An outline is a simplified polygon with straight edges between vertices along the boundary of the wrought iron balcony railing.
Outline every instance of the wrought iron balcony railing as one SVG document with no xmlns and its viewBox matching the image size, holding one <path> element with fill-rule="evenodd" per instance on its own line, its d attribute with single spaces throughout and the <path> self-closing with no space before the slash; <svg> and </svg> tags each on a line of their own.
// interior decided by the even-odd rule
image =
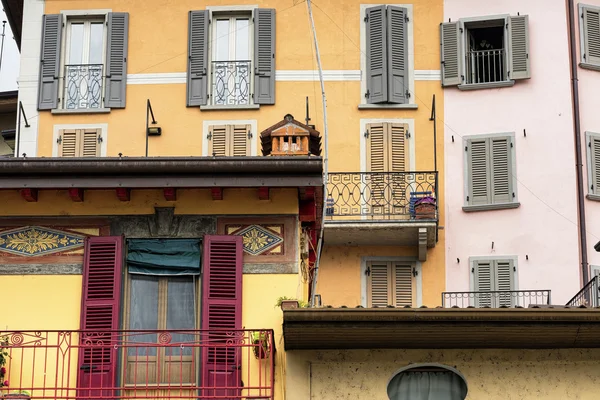
<svg viewBox="0 0 600 400">
<path fill-rule="evenodd" d="M 600 305 L 600 276 L 595 276 L 565 305 L 570 306 L 576 306 L 599 307 Z"/>
<path fill-rule="evenodd" d="M 390 172 L 378 173 L 370 172 L 366 173 L 358 172 L 329 173 L 327 187 L 327 204 L 326 215 L 331 220 L 363 218 L 404 220 L 417 219 L 437 220 L 437 206 L 435 202 L 437 198 L 437 172 L 429 171 L 422 172 Z M 419 207 L 414 206 L 424 198 L 429 198 L 429 209 L 424 213 L 419 213 Z"/>
<path fill-rule="evenodd" d="M 215 105 L 246 105 L 250 104 L 251 61 L 246 60 L 242 61 L 212 61 L 212 103 Z"/>
<path fill-rule="evenodd" d="M 499 82 L 507 80 L 505 63 L 506 61 L 504 49 L 498 49 L 496 50 L 490 50 L 468 51 L 466 57 L 467 79 L 467 83 L 473 84 Z"/>
<path fill-rule="evenodd" d="M 64 109 L 87 109 L 102 108 L 103 76 L 103 64 L 86 64 L 84 65 L 65 65 Z"/>
<path fill-rule="evenodd" d="M 0 343 L 6 362 L 3 380 L 8 381 L 8 390 L 13 391 L 27 391 L 32 399 L 70 400 L 75 399 L 184 399 L 274 399 L 274 343 L 272 330 L 239 330 L 233 331 L 211 330 L 189 330 L 137 331 L 22 331 L 0 332 Z"/>
<path fill-rule="evenodd" d="M 545 305 L 550 304 L 551 298 L 551 290 L 516 290 L 512 291 L 482 291 L 460 292 L 442 292 L 442 306 L 445 308 L 458 307 L 462 308 L 471 307 L 489 307 L 493 308 L 504 307 L 528 307 L 531 305 Z"/>
</svg>

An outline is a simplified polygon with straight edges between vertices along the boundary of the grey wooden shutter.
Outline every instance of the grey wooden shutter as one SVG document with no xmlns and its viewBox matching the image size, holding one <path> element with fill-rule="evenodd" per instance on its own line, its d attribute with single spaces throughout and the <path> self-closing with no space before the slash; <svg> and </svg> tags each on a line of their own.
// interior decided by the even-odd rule
<svg viewBox="0 0 600 400">
<path fill-rule="evenodd" d="M 38 93 L 38 110 L 48 110 L 57 108 L 58 104 L 59 90 L 60 62 L 60 53 L 63 21 L 62 14 L 49 14 L 43 16 L 43 21 L 41 51 L 41 63 Z"/>
<path fill-rule="evenodd" d="M 367 287 L 367 299 L 369 307 L 385 307 L 391 304 L 393 297 L 390 272 L 390 263 L 382 262 L 377 263 L 373 262 L 368 264 Z"/>
<path fill-rule="evenodd" d="M 394 303 L 393 305 L 397 307 L 408 306 L 413 306 L 413 280 L 412 267 L 411 265 L 393 264 L 393 272 Z"/>
<path fill-rule="evenodd" d="M 510 55 L 509 78 L 514 80 L 530 78 L 529 45 L 529 40 L 528 15 L 523 15 L 521 16 L 513 16 L 509 17 L 509 31 Z"/>
<path fill-rule="evenodd" d="M 441 50 L 441 70 L 442 86 L 451 86 L 461 84 L 462 80 L 461 74 L 462 66 L 462 61 L 460 55 L 460 28 L 458 22 L 449 22 L 440 24 Z"/>
<path fill-rule="evenodd" d="M 491 155 L 490 160 L 490 165 L 491 177 L 490 177 L 492 193 L 492 203 L 505 203 L 512 202 L 513 198 L 512 178 L 511 141 L 510 137 L 503 137 L 499 138 L 491 138 L 489 147 Z"/>
<path fill-rule="evenodd" d="M 388 101 L 388 74 L 387 49 L 386 40 L 387 36 L 386 5 L 366 8 L 366 67 L 367 91 L 365 95 L 369 104 L 383 103 Z"/>
<path fill-rule="evenodd" d="M 583 46 L 584 48 L 582 56 L 584 63 L 600 65 L 600 9 L 587 7 L 580 5 L 580 8 L 583 21 L 583 36 L 579 39 L 583 41 Z"/>
<path fill-rule="evenodd" d="M 512 260 L 494 260 L 495 284 L 495 290 L 509 292 L 507 293 L 498 293 L 496 296 L 495 306 L 514 306 L 518 299 L 513 298 L 513 294 L 508 291 L 514 290 L 514 265 Z M 521 305 L 526 307 L 530 304 L 521 304 Z"/>
<path fill-rule="evenodd" d="M 590 144 L 589 142 L 590 150 L 590 160 L 589 160 L 591 172 L 591 183 L 590 192 L 594 194 L 600 194 L 600 136 L 593 135 L 595 136 L 590 136 Z"/>
<path fill-rule="evenodd" d="M 489 140 L 485 139 L 471 139 L 467 141 L 467 156 L 468 204 L 473 205 L 482 205 L 491 203 L 490 170 L 488 161 L 490 153 L 489 146 Z"/>
<path fill-rule="evenodd" d="M 388 102 L 401 104 L 407 103 L 410 96 L 408 77 L 408 49 L 407 26 L 408 19 L 407 14 L 407 9 L 396 6 L 388 6 L 387 19 L 387 43 L 388 65 Z"/>
<path fill-rule="evenodd" d="M 109 13 L 107 22 L 108 28 L 108 39 L 107 46 L 106 69 L 105 107 L 112 108 L 125 108 L 126 98 L 127 65 L 128 49 L 128 37 L 129 13 L 117 12 L 119 13 Z"/>
<path fill-rule="evenodd" d="M 254 47 L 254 61 L 255 65 L 254 90 L 254 104 L 275 104 L 275 10 L 258 8 L 254 10 L 254 38 L 255 42 Z"/>
<path fill-rule="evenodd" d="M 475 307 L 481 307 L 492 306 L 493 300 L 493 296 L 489 292 L 494 290 L 494 272 L 493 261 L 479 260 L 474 262 L 473 268 L 474 280 L 474 290 L 479 293 L 474 294 L 474 302 Z"/>
<path fill-rule="evenodd" d="M 208 42 L 209 12 L 205 10 L 198 11 L 189 11 L 188 34 L 188 56 L 187 79 L 187 106 L 198 106 L 207 104 L 208 92 L 208 78 L 207 74 L 208 62 Z"/>
</svg>

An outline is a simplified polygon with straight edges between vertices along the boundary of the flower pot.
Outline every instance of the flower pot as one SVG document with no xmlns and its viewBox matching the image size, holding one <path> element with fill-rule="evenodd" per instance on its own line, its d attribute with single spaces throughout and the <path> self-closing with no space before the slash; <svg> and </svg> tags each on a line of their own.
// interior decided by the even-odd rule
<svg viewBox="0 0 600 400">
<path fill-rule="evenodd" d="M 256 345 L 253 349 L 254 354 L 257 359 L 264 359 L 268 358 L 269 354 L 268 351 L 266 351 L 264 346 L 261 344 L 262 345 L 258 345 L 258 343 L 255 343 Z"/>
<path fill-rule="evenodd" d="M 281 308 L 282 310 L 297 309 L 299 306 L 299 302 L 296 300 L 283 300 L 281 303 Z"/>
<path fill-rule="evenodd" d="M 423 203 L 415 205 L 415 219 L 435 219 L 436 209 L 436 208 L 435 204 L 427 203 Z"/>
<path fill-rule="evenodd" d="M 8 394 L 4 395 L 4 398 L 13 399 L 23 399 L 30 400 L 30 396 L 25 394 Z"/>
</svg>

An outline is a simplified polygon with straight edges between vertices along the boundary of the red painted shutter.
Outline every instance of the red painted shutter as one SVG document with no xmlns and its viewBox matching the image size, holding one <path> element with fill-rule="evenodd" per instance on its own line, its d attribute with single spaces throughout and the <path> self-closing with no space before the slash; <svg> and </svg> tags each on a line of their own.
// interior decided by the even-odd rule
<svg viewBox="0 0 600 400">
<path fill-rule="evenodd" d="M 113 330 L 119 330 L 119 324 L 122 270 L 122 237 L 88 237 L 85 243 L 81 321 L 81 347 L 79 355 L 78 392 L 77 397 L 82 398 L 94 397 L 101 398 L 115 395 L 114 387 L 116 382 L 117 362 L 117 350 L 110 343 Z"/>
<path fill-rule="evenodd" d="M 229 236 L 206 235 L 204 239 L 203 270 L 203 300 L 202 329 L 208 331 L 206 338 L 212 346 L 203 348 L 203 387 L 210 388 L 203 391 L 205 396 L 235 397 L 239 398 L 241 391 L 241 350 L 230 345 L 238 342 L 235 335 L 242 335 L 238 339 L 244 339 L 243 335 L 237 330 L 241 330 L 242 290 L 242 266 L 243 246 L 242 237 L 233 235 Z"/>
</svg>

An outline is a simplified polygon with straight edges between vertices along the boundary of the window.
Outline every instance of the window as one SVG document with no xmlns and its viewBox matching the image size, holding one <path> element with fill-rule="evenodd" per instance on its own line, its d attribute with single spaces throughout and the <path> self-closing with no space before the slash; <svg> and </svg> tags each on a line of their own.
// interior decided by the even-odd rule
<svg viewBox="0 0 600 400">
<path fill-rule="evenodd" d="M 405 262 L 387 262 L 371 261 L 367 263 L 367 267 L 365 272 L 367 276 L 367 307 L 385 307 L 389 305 L 397 307 L 416 305 L 416 294 L 413 270 L 412 264 Z"/>
<path fill-rule="evenodd" d="M 587 197 L 594 200 L 600 200 L 600 133 L 586 132 L 587 147 L 588 187 L 589 189 Z"/>
<path fill-rule="evenodd" d="M 74 112 L 101 110 L 109 108 L 124 108 L 127 67 L 128 13 L 110 13 L 93 16 L 63 16 L 63 14 L 48 14 L 43 16 L 41 71 L 40 75 L 38 109 Z"/>
<path fill-rule="evenodd" d="M 388 5 L 365 8 L 364 18 L 365 28 L 365 47 L 366 51 L 365 62 L 366 80 L 363 85 L 364 103 L 384 105 L 405 104 L 410 103 L 412 88 L 412 81 L 408 78 L 413 71 L 409 71 L 409 30 L 410 21 L 408 8 Z"/>
<path fill-rule="evenodd" d="M 245 107 L 261 104 L 275 104 L 275 11 L 271 9 L 256 9 L 243 12 L 219 11 L 218 6 L 210 10 L 191 11 L 189 18 L 189 59 L 187 79 L 187 106 L 201 106 L 210 105 L 218 108 L 235 107 Z"/>
<path fill-rule="evenodd" d="M 441 364 L 412 364 L 397 371 L 388 382 L 387 389 L 387 394 L 390 400 L 410 400 L 424 399 L 463 400 L 466 398 L 468 390 L 465 378 L 462 374 L 455 369 Z"/>
<path fill-rule="evenodd" d="M 579 13 L 580 19 L 579 23 L 580 29 L 580 47 L 581 61 L 580 66 L 584 68 L 600 70 L 600 7 L 579 4 Z"/>
<path fill-rule="evenodd" d="M 87 128 L 85 129 L 64 129 L 59 131 L 59 136 L 57 140 L 59 148 L 59 157 L 98 157 L 100 156 L 101 129 L 91 128 Z"/>
<path fill-rule="evenodd" d="M 502 258 L 503 259 L 470 258 L 473 278 L 472 286 L 476 294 L 473 298 L 475 307 L 485 307 L 514 306 L 516 305 L 529 306 L 520 304 L 520 299 L 515 297 L 510 291 L 516 290 L 515 278 L 516 272 L 516 257 Z M 508 293 L 497 293 L 503 291 Z"/>
<path fill-rule="evenodd" d="M 469 18 L 441 24 L 441 46 L 442 82 L 443 86 L 457 86 L 461 89 L 471 89 L 491 87 L 508 86 L 514 84 L 514 80 L 530 78 L 529 56 L 528 15 L 523 16 L 506 16 Z"/>
<path fill-rule="evenodd" d="M 251 156 L 251 141 L 252 135 L 251 130 L 251 126 L 247 124 L 240 125 L 213 125 L 209 126 L 209 131 L 207 136 L 208 142 L 208 156 Z"/>
<path fill-rule="evenodd" d="M 516 195 L 516 170 L 514 154 L 514 134 L 501 134 L 499 135 L 485 135 L 467 138 L 465 142 L 466 200 L 463 210 L 468 211 L 484 210 L 506 208 L 514 208 L 519 206 Z"/>
</svg>

